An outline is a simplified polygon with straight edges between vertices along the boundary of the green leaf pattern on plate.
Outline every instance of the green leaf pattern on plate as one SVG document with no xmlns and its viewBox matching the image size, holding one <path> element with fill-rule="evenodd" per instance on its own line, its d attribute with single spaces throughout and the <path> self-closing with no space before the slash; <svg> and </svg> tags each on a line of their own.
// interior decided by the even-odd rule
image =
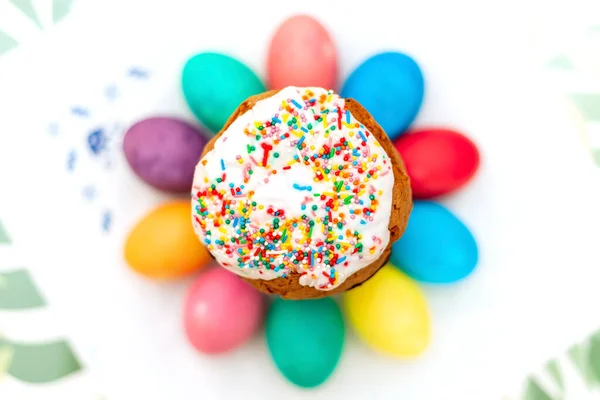
<svg viewBox="0 0 600 400">
<path fill-rule="evenodd" d="M 600 330 L 586 340 L 573 346 L 562 356 L 546 363 L 543 369 L 539 371 L 541 375 L 536 374 L 529 377 L 525 381 L 521 399 L 526 400 L 583 400 L 589 398 L 600 398 Z M 548 378 L 545 382 L 536 377 L 543 375 Z M 582 394 L 596 397 L 581 397 Z"/>
<path fill-rule="evenodd" d="M 47 342 L 33 343 L 20 342 L 16 340 L 9 340 L 0 336 L 0 378 L 7 374 L 24 382 L 38 384 L 52 382 L 72 374 L 82 369 L 80 362 L 70 345 L 65 339 L 59 339 Z M 45 307 L 46 303 L 28 272 L 24 268 L 12 271 L 0 271 L 0 311 L 9 310 L 13 312 L 25 311 L 29 309 Z M 9 244 L 8 234 L 0 220 L 0 243 Z M 10 329 L 8 325 L 2 329 Z"/>
<path fill-rule="evenodd" d="M 600 383 L 600 338 L 598 335 L 594 335 L 590 340 L 589 347 L 589 352 L 587 362 L 591 374 L 597 383 Z"/>
<path fill-rule="evenodd" d="M 523 399 L 526 400 L 558 400 L 551 397 L 543 390 L 540 387 L 534 379 L 530 378 L 527 381 L 525 392 Z"/>
<path fill-rule="evenodd" d="M 564 390 L 564 383 L 557 360 L 550 360 L 546 365 L 546 370 L 560 389 L 561 391 Z"/>
<path fill-rule="evenodd" d="M 8 235 L 8 234 L 1 221 L 0 222 L 0 245 L 3 244 L 10 244 L 10 238 Z"/>
<path fill-rule="evenodd" d="M 572 101 L 575 105 L 586 121 L 591 122 L 600 122 L 600 93 L 577 93 L 570 96 Z"/>
<path fill-rule="evenodd" d="M 52 24 L 55 24 L 63 20 L 71 11 L 74 0 L 43 0 L 39 1 L 33 0 L 7 0 L 11 5 L 35 24 L 39 28 L 42 30 L 48 26 L 43 26 L 43 25 L 39 17 L 38 7 L 45 2 L 52 2 Z M 1 25 L 0 28 L 0 56 L 16 47 L 20 42 L 11 36 Z"/>
<path fill-rule="evenodd" d="M 600 41 L 596 39 L 600 31 L 600 25 L 595 25 L 587 28 L 583 27 L 580 33 L 593 40 L 588 40 L 588 51 L 584 53 L 575 51 L 575 43 L 558 50 L 556 54 L 547 61 L 545 65 L 549 70 L 558 70 L 566 76 L 552 82 L 560 82 L 565 95 L 574 106 L 580 115 L 583 122 L 580 129 L 590 144 L 590 153 L 595 164 L 600 168 L 600 147 L 597 140 L 593 140 L 593 136 L 597 135 L 589 125 L 600 123 L 600 91 L 582 92 L 580 86 L 577 82 L 590 82 L 589 87 L 597 87 L 595 79 L 589 72 L 597 67 L 597 54 L 600 54 Z M 576 59 L 581 70 L 575 67 L 572 59 Z"/>
<path fill-rule="evenodd" d="M 560 55 L 550 60 L 547 64 L 548 67 L 553 68 L 567 70 L 574 70 L 574 67 L 572 63 L 566 56 L 562 55 Z"/>
<path fill-rule="evenodd" d="M 595 162 L 599 167 L 600 165 L 600 148 L 598 149 L 593 149 L 592 152 L 592 156 Z"/>
<path fill-rule="evenodd" d="M 594 383 L 594 379 L 590 371 L 587 360 L 588 360 L 588 346 L 584 343 L 573 345 L 568 351 L 567 354 L 570 361 L 574 366 L 588 387 L 592 387 Z"/>
<path fill-rule="evenodd" d="M 42 25 L 37 15 L 36 10 L 33 3 L 33 0 L 9 0 L 9 2 L 19 9 L 23 13 L 33 21 L 35 22 L 38 27 L 42 28 Z"/>
<path fill-rule="evenodd" d="M 24 269 L 7 272 L 0 272 L 0 309 L 11 310 L 26 309 L 44 306 L 45 302 L 32 280 L 29 273 Z"/>
<path fill-rule="evenodd" d="M 0 55 L 1 55 L 16 47 L 19 44 L 14 39 L 0 29 Z"/>
<path fill-rule="evenodd" d="M 599 33 L 600 33 L 600 25 L 595 25 L 597 26 L 593 26 L 588 29 L 588 32 Z"/>
<path fill-rule="evenodd" d="M 6 368 L 6 372 L 16 378 L 24 382 L 31 383 L 45 383 L 54 381 L 67 376 L 81 369 L 81 365 L 67 342 L 63 340 L 47 343 L 38 343 L 34 344 L 22 343 L 14 343 L 0 338 L 0 355 L 3 352 L 10 352 L 9 362 Z"/>
<path fill-rule="evenodd" d="M 60 21 L 70 12 L 73 0 L 53 0 L 53 22 L 56 23 Z"/>
<path fill-rule="evenodd" d="M 0 347 L 0 383 L 4 376 L 8 373 L 8 370 L 12 362 L 14 351 L 10 346 Z"/>
</svg>

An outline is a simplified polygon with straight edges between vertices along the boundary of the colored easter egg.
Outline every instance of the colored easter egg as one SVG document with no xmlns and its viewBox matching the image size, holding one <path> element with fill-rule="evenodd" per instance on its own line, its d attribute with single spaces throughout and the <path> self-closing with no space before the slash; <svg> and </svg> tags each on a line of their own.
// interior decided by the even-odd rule
<svg viewBox="0 0 600 400">
<path fill-rule="evenodd" d="M 307 87 L 314 86 L 329 89 L 335 89 L 337 81 L 337 54 L 332 38 L 324 27 L 315 18 L 305 15 L 298 15 L 285 20 L 278 28 L 273 36 L 269 47 L 267 59 L 267 81 L 270 89 L 281 89 L 288 86 Z"/>
<path fill-rule="evenodd" d="M 401 238 L 393 244 L 392 249 L 391 262 L 414 279 L 424 282 L 435 283 L 451 283 L 462 279 L 469 275 L 476 267 L 478 260 L 478 250 L 476 242 L 470 231 L 457 217 L 444 207 L 437 203 L 426 201 L 415 201 L 406 230 Z"/>
<path fill-rule="evenodd" d="M 123 146 L 125 156 L 131 168 L 142 180 L 158 189 L 166 191 L 188 193 L 191 189 L 195 167 L 207 142 L 198 128 L 180 119 L 167 117 L 152 117 L 137 122 L 128 129 L 124 137 Z"/>
<path fill-rule="evenodd" d="M 385 131 L 390 138 L 396 138 L 406 130 L 415 118 L 421 106 L 424 95 L 424 79 L 420 67 L 412 58 L 404 54 L 396 52 L 383 52 L 369 58 L 352 72 L 344 84 L 341 93 L 342 97 L 355 99 L 366 108 Z"/>
<path fill-rule="evenodd" d="M 288 380 L 301 387 L 314 387 L 324 383 L 334 370 L 341 356 L 344 342 L 344 321 L 338 305 L 330 298 L 294 301 L 277 298 L 271 306 L 266 318 L 266 340 L 271 355 L 277 367 Z"/>
<path fill-rule="evenodd" d="M 421 289 L 414 281 L 391 265 L 387 264 L 365 283 L 344 293 L 343 304 L 346 315 L 350 324 L 362 341 L 372 349 L 381 353 L 397 357 L 413 357 L 422 353 L 428 345 L 430 338 L 430 320 L 429 313 L 425 298 Z"/>
<path fill-rule="evenodd" d="M 419 199 L 426 199 L 446 194 L 456 190 L 466 184 L 474 175 L 478 168 L 480 159 L 478 149 L 470 139 L 458 132 L 449 129 L 439 128 L 413 130 L 394 141 L 395 146 L 403 158 L 410 180 L 413 197 Z"/>
<path fill-rule="evenodd" d="M 140 220 L 127 237 L 124 250 L 125 259 L 130 267 L 139 274 L 156 279 L 171 279 L 187 275 L 199 269 L 207 263 L 211 258 L 207 250 L 198 240 L 194 232 L 190 218 L 191 212 L 191 204 L 189 200 L 178 200 L 159 206 Z"/>
<path fill-rule="evenodd" d="M 189 289 L 184 301 L 183 320 L 186 335 L 190 343 L 198 350 L 204 353 L 211 354 L 221 353 L 234 349 L 247 341 L 262 324 L 264 313 L 264 304 L 261 294 L 238 276 L 220 267 L 214 267 L 201 274 Z"/>
<path fill-rule="evenodd" d="M 191 110 L 204 125 L 213 132 L 218 132 L 224 125 L 230 116 L 242 102 L 251 96 L 265 91 L 264 85 L 252 70 L 236 59 L 222 54 L 208 52 L 195 55 L 186 62 L 182 74 L 182 88 L 184 96 Z"/>
</svg>

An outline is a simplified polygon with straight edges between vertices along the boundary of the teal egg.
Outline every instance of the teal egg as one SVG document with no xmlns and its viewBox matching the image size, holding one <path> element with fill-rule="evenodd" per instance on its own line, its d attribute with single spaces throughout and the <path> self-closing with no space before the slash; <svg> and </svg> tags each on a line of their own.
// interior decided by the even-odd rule
<svg viewBox="0 0 600 400">
<path fill-rule="evenodd" d="M 265 86 L 253 71 L 241 62 L 226 55 L 209 52 L 196 54 L 186 62 L 182 74 L 182 90 L 188 105 L 197 118 L 209 129 L 214 132 L 220 131 L 228 119 L 240 104 L 249 97 L 265 91 Z"/>
<path fill-rule="evenodd" d="M 466 226 L 453 214 L 443 206 L 434 202 L 424 201 L 415 201 L 405 234 L 392 246 L 391 262 L 410 276 L 419 281 L 430 283 L 451 283 L 462 279 L 469 275 L 476 267 L 478 260 L 478 247 L 472 234 Z"/>
<path fill-rule="evenodd" d="M 278 299 L 272 303 L 266 319 L 266 340 L 271 355 L 277 367 L 287 379 L 298 386 L 308 388 L 315 387 L 325 382 L 334 370 L 341 356 L 344 342 L 344 321 L 339 306 L 330 298 L 297 301 Z"/>
</svg>

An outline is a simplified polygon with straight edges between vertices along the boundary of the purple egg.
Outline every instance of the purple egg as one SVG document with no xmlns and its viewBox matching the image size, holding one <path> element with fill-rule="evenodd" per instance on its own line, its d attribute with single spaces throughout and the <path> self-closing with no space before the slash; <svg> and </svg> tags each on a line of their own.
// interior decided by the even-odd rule
<svg viewBox="0 0 600 400">
<path fill-rule="evenodd" d="M 207 140 L 198 128 L 180 119 L 167 117 L 153 117 L 139 121 L 130 127 L 125 135 L 123 144 L 125 156 L 133 171 L 145 182 L 160 190 L 172 192 L 189 192 L 191 189 L 195 167 L 199 160 Z"/>
</svg>

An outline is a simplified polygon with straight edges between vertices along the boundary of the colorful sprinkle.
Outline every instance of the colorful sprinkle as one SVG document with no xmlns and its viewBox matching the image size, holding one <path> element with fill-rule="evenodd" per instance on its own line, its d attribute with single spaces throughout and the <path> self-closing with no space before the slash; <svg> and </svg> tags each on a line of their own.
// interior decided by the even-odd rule
<svg viewBox="0 0 600 400">
<path fill-rule="evenodd" d="M 302 136 L 298 142 L 297 145 L 297 146 L 300 150 L 303 142 L 304 142 L 305 138 L 305 136 Z"/>
<path fill-rule="evenodd" d="M 294 189 L 301 191 L 305 191 L 304 190 L 308 191 L 312 191 L 312 187 L 310 186 L 301 186 L 295 183 L 293 185 Z"/>
</svg>

